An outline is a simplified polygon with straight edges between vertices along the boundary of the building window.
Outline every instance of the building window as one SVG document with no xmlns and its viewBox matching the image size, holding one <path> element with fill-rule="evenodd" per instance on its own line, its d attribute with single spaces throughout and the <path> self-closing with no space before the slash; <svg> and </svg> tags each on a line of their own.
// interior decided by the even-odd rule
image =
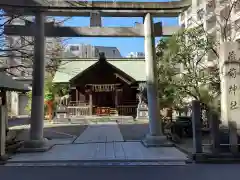
<svg viewBox="0 0 240 180">
<path fill-rule="evenodd" d="M 207 30 L 214 29 L 212 28 L 216 28 L 216 19 L 214 18 L 212 18 L 206 21 L 206 26 Z"/>
<path fill-rule="evenodd" d="M 202 0 L 197 0 L 197 6 L 201 5 L 202 4 Z"/>
<path fill-rule="evenodd" d="M 228 3 L 228 0 L 219 0 L 220 5 L 221 4 Z"/>
<path fill-rule="evenodd" d="M 70 51 L 78 51 L 79 50 L 79 46 L 70 46 Z"/>
<path fill-rule="evenodd" d="M 24 46 L 25 46 L 26 42 L 25 37 L 22 36 L 20 37 L 21 41 L 21 45 Z"/>
<path fill-rule="evenodd" d="M 181 21 L 184 21 L 185 19 L 185 12 L 182 12 L 180 16 L 181 17 Z"/>
<path fill-rule="evenodd" d="M 228 24 L 226 27 L 225 33 L 226 31 L 226 36 L 230 38 L 231 39 L 232 32 L 232 28 L 231 24 Z"/>
<path fill-rule="evenodd" d="M 95 52 L 97 54 L 95 54 L 97 58 L 99 55 L 99 50 L 97 48 Z"/>
<path fill-rule="evenodd" d="M 240 19 L 239 19 L 235 21 L 234 26 L 236 32 L 237 30 L 237 33 L 240 29 Z"/>
<path fill-rule="evenodd" d="M 216 38 L 216 34 L 214 35 L 208 35 L 207 38 L 209 42 L 210 40 L 210 43 L 215 44 L 216 44 L 217 39 Z"/>
<path fill-rule="evenodd" d="M 216 4 L 215 0 L 210 0 L 208 1 L 207 2 L 207 7 L 212 9 L 213 8 L 217 7 L 216 6 Z"/>
<path fill-rule="evenodd" d="M 187 9 L 187 13 L 188 15 L 191 14 L 192 10 L 192 8 L 191 7 Z"/>
<path fill-rule="evenodd" d="M 198 20 L 203 20 L 204 14 L 204 10 L 202 9 L 197 12 L 197 16 Z"/>
<path fill-rule="evenodd" d="M 235 13 L 239 12 L 240 10 L 240 2 L 236 2 L 235 6 L 234 4 Z"/>
<path fill-rule="evenodd" d="M 190 26 L 192 25 L 192 17 L 187 20 L 187 25 Z"/>
<path fill-rule="evenodd" d="M 25 72 L 26 71 L 20 71 L 21 78 L 22 77 L 24 77 L 26 75 Z"/>
<path fill-rule="evenodd" d="M 240 39 L 236 40 L 236 41 L 238 44 L 238 48 L 240 51 Z"/>
</svg>

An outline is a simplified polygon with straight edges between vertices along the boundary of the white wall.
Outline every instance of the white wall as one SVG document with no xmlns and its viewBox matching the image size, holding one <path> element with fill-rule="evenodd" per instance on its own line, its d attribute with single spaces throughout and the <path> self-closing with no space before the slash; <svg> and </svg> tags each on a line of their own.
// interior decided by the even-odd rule
<svg viewBox="0 0 240 180">
<path fill-rule="evenodd" d="M 23 94 L 15 92 L 11 92 L 11 107 L 10 105 L 11 110 L 9 111 L 11 111 L 11 115 L 15 116 L 28 115 L 30 115 L 28 114 L 30 113 L 25 110 L 28 102 L 28 98 L 26 94 Z"/>
<path fill-rule="evenodd" d="M 18 93 L 16 92 L 11 92 L 11 114 L 14 115 L 19 115 L 19 108 L 18 101 L 19 103 Z"/>
<path fill-rule="evenodd" d="M 28 103 L 28 99 L 29 99 L 27 95 L 25 94 L 19 94 L 19 105 L 18 103 L 19 107 L 19 115 L 29 115 L 29 113 L 30 112 L 26 111 L 26 107 Z"/>
</svg>

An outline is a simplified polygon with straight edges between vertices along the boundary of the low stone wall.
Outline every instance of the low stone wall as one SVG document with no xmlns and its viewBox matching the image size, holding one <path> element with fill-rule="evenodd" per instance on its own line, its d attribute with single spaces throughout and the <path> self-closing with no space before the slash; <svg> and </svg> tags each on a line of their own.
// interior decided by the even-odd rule
<svg viewBox="0 0 240 180">
<path fill-rule="evenodd" d="M 78 116 L 80 117 L 63 118 L 54 118 L 53 123 L 65 123 L 76 124 L 84 121 L 84 122 L 89 124 L 90 123 L 94 122 L 95 123 L 99 122 L 116 121 L 120 122 L 129 121 L 134 121 L 134 118 L 131 116 Z"/>
</svg>

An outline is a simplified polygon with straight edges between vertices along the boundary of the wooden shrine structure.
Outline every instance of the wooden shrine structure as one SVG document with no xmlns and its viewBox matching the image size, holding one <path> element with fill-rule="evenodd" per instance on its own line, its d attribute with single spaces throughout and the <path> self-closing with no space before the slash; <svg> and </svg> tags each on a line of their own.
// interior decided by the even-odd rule
<svg viewBox="0 0 240 180">
<path fill-rule="evenodd" d="M 112 59 L 108 60 L 103 55 L 98 59 L 77 59 L 69 61 L 63 59 L 63 66 L 61 66 L 59 68 L 52 82 L 59 83 L 69 83 L 70 89 L 70 98 L 68 106 L 76 106 L 81 107 L 88 106 L 90 109 L 87 115 L 118 115 L 131 116 L 136 117 L 136 111 L 138 102 L 137 98 L 138 88 L 138 84 L 144 81 L 145 73 L 145 59 Z M 70 71 L 71 72 L 76 72 L 67 81 L 62 74 L 71 75 Z M 84 67 L 88 62 L 89 66 Z M 76 66 L 82 67 L 79 70 Z M 70 70 L 69 67 L 75 68 Z M 67 66 L 64 65 L 67 63 Z"/>
</svg>

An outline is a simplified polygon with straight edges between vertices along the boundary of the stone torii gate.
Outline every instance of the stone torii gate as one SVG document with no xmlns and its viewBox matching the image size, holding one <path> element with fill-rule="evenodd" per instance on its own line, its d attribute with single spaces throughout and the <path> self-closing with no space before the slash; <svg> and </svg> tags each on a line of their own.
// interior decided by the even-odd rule
<svg viewBox="0 0 240 180">
<path fill-rule="evenodd" d="M 159 105 L 157 94 L 156 63 L 155 58 L 155 37 L 160 36 L 170 36 L 180 28 L 178 27 L 163 27 L 161 23 L 153 23 L 153 17 L 176 17 L 181 12 L 183 8 L 189 7 L 190 3 L 186 0 L 170 2 L 104 2 L 100 1 L 92 2 L 67 1 L 61 0 L 55 1 L 51 1 L 47 3 L 41 2 L 43 3 L 35 2 L 38 0 L 17 0 L 7 0 L 0 3 L 0 5 L 7 13 L 10 8 L 14 8 L 14 13 L 18 13 L 22 15 L 30 15 L 35 16 L 35 23 L 29 24 L 24 26 L 18 25 L 6 25 L 4 31 L 5 34 L 11 36 L 35 36 L 34 50 L 34 54 L 32 98 L 31 123 L 30 134 L 30 145 L 34 148 L 40 148 L 44 146 L 46 141 L 43 137 L 44 102 L 44 80 L 45 64 L 44 60 L 45 54 L 45 36 L 48 37 L 144 37 L 145 39 L 146 80 L 147 84 L 147 91 L 149 110 L 149 123 L 150 133 L 146 137 L 146 144 L 149 145 L 163 144 L 167 141 L 163 135 L 160 118 Z M 55 26 L 50 23 L 45 23 L 45 16 L 85 16 L 89 17 L 92 14 L 93 10 L 99 11 L 102 17 L 143 17 L 143 24 L 138 24 L 134 27 L 69 27 Z"/>
</svg>

